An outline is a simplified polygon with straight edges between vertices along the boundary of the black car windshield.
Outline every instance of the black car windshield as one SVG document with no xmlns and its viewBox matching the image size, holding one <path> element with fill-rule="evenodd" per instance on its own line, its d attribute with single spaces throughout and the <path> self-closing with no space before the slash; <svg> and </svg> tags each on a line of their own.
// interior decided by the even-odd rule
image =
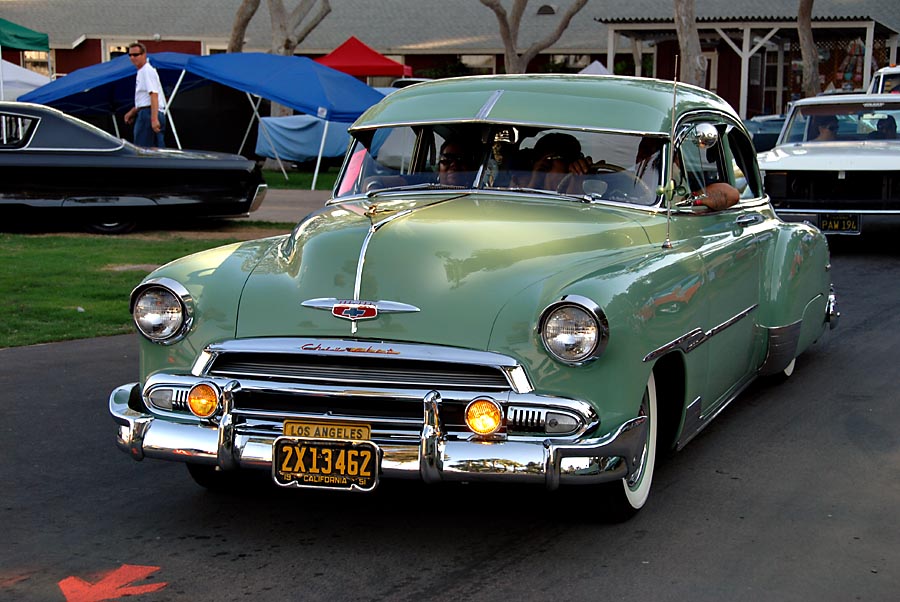
<svg viewBox="0 0 900 602">
<path fill-rule="evenodd" d="M 656 202 L 662 164 L 663 138 L 620 133 L 575 131 L 566 129 L 496 125 L 455 125 L 402 126 L 357 132 L 337 188 L 336 198 L 392 190 L 421 189 L 478 189 L 546 192 L 576 197 L 651 205 Z"/>
<path fill-rule="evenodd" d="M 899 140 L 898 124 L 900 120 L 900 98 L 897 102 L 865 101 L 813 104 L 799 106 L 792 112 L 788 126 L 785 131 L 783 143 L 806 142 L 829 142 L 875 140 Z"/>
</svg>

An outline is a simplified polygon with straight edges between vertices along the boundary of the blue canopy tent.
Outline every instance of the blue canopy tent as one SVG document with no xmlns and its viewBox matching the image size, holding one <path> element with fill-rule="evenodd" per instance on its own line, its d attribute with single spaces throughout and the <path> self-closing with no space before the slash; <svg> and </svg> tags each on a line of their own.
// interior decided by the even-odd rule
<svg viewBox="0 0 900 602">
<path fill-rule="evenodd" d="M 194 57 L 188 60 L 186 67 L 187 71 L 245 92 L 254 108 L 254 114 L 260 125 L 260 129 L 269 140 L 269 144 L 274 148 L 269 134 L 258 113 L 258 102 L 254 103 L 251 95 L 267 99 L 323 120 L 325 124 L 312 185 L 314 189 L 327 136 L 329 121 L 352 122 L 371 106 L 383 98 L 382 94 L 353 77 L 324 66 L 304 57 L 274 55 L 261 53 L 230 53 Z"/>
<path fill-rule="evenodd" d="M 212 81 L 245 92 L 264 136 L 270 137 L 258 113 L 259 99 L 255 103 L 251 95 L 267 99 L 325 121 L 313 185 L 316 181 L 330 121 L 352 122 L 368 108 L 383 98 L 381 93 L 352 77 L 306 58 L 255 53 L 235 53 L 200 56 L 169 52 L 148 55 L 150 62 L 158 71 L 169 101 L 167 111 L 171 110 L 177 92 Z M 19 100 L 52 106 L 69 113 L 85 115 L 123 112 L 132 106 L 136 71 L 128 57 L 123 55 L 107 62 L 77 70 L 23 96 Z M 180 148 L 171 113 L 168 120 Z M 252 127 L 252 118 L 241 146 L 240 153 Z M 114 121 L 117 135 L 119 125 Z"/>
<path fill-rule="evenodd" d="M 96 115 L 121 113 L 133 107 L 136 70 L 127 55 L 122 55 L 107 62 L 81 68 L 20 97 L 20 101 L 47 105 L 74 115 Z M 204 79 L 185 71 L 186 64 L 193 55 L 173 52 L 162 52 L 147 55 L 151 65 L 157 69 L 165 91 L 171 99 L 178 90 L 206 83 Z M 180 149 L 180 144 L 174 122 L 169 114 L 169 121 Z M 114 126 L 118 136 L 118 123 L 113 119 Z"/>
</svg>

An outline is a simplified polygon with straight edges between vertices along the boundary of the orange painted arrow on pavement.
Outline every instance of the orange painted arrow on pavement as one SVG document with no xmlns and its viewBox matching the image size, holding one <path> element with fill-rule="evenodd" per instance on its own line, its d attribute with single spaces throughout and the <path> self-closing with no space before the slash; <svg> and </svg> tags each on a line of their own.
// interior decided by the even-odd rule
<svg viewBox="0 0 900 602">
<path fill-rule="evenodd" d="M 144 579 L 160 569 L 160 567 L 122 564 L 119 568 L 102 575 L 100 580 L 95 583 L 88 582 L 78 577 L 71 576 L 57 583 L 68 602 L 97 602 L 107 600 L 113 600 L 126 596 L 133 596 L 157 591 L 167 586 L 166 582 L 137 585 L 132 585 L 133 582 Z"/>
</svg>

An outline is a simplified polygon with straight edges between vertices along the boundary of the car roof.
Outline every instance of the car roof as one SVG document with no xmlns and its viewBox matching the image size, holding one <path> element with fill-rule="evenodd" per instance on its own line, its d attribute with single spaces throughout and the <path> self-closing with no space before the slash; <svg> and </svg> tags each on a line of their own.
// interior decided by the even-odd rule
<svg viewBox="0 0 900 602">
<path fill-rule="evenodd" d="M 673 104 L 678 115 L 694 110 L 714 110 L 726 113 L 739 122 L 737 115 L 729 104 L 708 90 L 684 84 L 677 84 L 677 100 L 673 102 L 673 82 L 648 78 L 582 75 L 528 75 L 477 76 L 436 80 L 400 89 L 366 111 L 350 128 L 351 132 L 387 126 L 451 123 L 494 123 L 618 131 L 664 135 L 670 133 Z"/>
<path fill-rule="evenodd" d="M 814 104 L 843 104 L 864 103 L 897 102 L 898 98 L 896 94 L 879 94 L 854 93 L 850 94 L 834 94 L 811 97 L 796 100 L 792 103 L 792 107 L 809 105 Z"/>
<path fill-rule="evenodd" d="M 54 108 L 43 105 L 10 101 L 0 101 L 0 113 L 8 115 L 35 118 L 38 124 L 30 139 L 21 148 L 4 150 L 38 151 L 79 149 L 97 151 L 113 151 L 124 147 L 125 142 L 100 129 L 93 125 L 66 114 Z"/>
</svg>

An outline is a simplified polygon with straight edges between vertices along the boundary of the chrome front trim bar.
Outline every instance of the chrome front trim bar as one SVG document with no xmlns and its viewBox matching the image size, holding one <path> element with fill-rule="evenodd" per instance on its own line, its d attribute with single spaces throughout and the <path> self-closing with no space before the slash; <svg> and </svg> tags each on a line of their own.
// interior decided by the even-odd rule
<svg viewBox="0 0 900 602">
<path fill-rule="evenodd" d="M 582 440 L 539 438 L 517 440 L 484 438 L 451 438 L 446 431 L 441 416 L 441 394 L 435 390 L 422 396 L 423 421 L 418 443 L 374 440 L 382 451 L 382 471 L 384 477 L 418 479 L 428 483 L 443 481 L 506 481 L 543 483 L 546 488 L 554 490 L 562 483 L 596 483 L 626 478 L 634 472 L 647 439 L 648 429 L 646 418 L 640 417 L 628 421 L 607 435 Z M 109 397 L 109 410 L 119 427 L 117 446 L 137 460 L 151 458 L 216 465 L 225 470 L 239 468 L 271 469 L 273 443 L 278 434 L 243 431 L 236 427 L 231 405 L 231 392 L 226 388 L 223 414 L 217 423 L 201 420 L 162 418 L 132 409 L 128 402 L 135 383 L 116 388 Z"/>
<path fill-rule="evenodd" d="M 208 346 L 198 357 L 190 372 L 196 376 L 204 376 L 219 354 L 231 352 L 309 355 L 325 357 L 351 357 L 378 356 L 441 363 L 468 364 L 495 367 L 504 373 L 513 391 L 520 394 L 531 393 L 534 388 L 522 366 L 515 359 L 497 353 L 431 345 L 393 343 L 353 340 L 273 337 L 269 338 L 232 340 Z"/>
</svg>

